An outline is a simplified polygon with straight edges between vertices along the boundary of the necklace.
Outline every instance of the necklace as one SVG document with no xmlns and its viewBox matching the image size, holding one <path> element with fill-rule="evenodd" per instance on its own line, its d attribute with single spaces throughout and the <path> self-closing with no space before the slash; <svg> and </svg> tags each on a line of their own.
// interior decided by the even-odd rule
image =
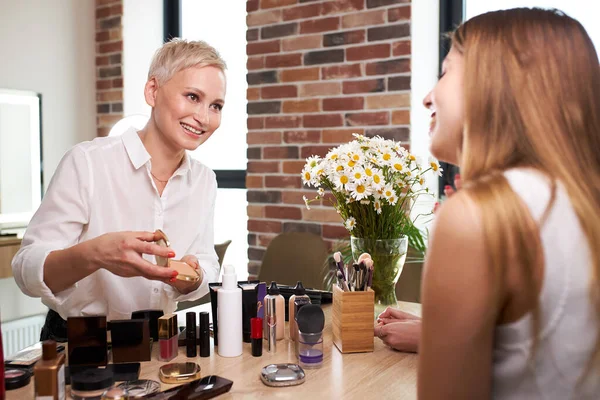
<svg viewBox="0 0 600 400">
<path fill-rule="evenodd" d="M 162 180 L 158 178 L 150 171 L 150 173 L 154 179 L 155 179 L 161 183 L 165 184 L 166 182 L 167 184 L 168 180 Z"/>
</svg>

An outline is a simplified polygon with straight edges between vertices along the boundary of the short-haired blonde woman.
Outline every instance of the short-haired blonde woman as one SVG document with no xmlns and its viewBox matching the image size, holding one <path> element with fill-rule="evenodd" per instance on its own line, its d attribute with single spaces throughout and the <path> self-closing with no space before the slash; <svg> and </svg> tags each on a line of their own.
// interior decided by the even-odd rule
<svg viewBox="0 0 600 400">
<path fill-rule="evenodd" d="M 388 310 L 383 316 L 375 334 L 398 349 L 419 350 L 418 394 L 420 399 L 599 399 L 600 391 L 600 65 L 594 45 L 580 23 L 558 11 L 524 8 L 498 11 L 476 16 L 457 28 L 438 83 L 423 102 L 432 112 L 432 153 L 442 160 L 461 166 L 462 188 L 440 207 L 424 269 L 422 327 L 415 317 Z"/>
<path fill-rule="evenodd" d="M 174 40 L 160 47 L 152 61 L 144 91 L 145 100 L 153 108 L 147 126 L 138 131 L 132 128 L 119 137 L 105 137 L 78 144 L 66 153 L 55 172 L 41 205 L 28 226 L 19 251 L 11 262 L 16 282 L 25 294 L 40 298 L 50 308 L 41 337 L 61 340 L 66 337 L 64 320 L 71 316 L 106 315 L 109 320 L 130 318 L 133 310 L 162 309 L 166 314 L 175 311 L 177 301 L 197 299 L 208 292 L 208 282 L 217 280 L 218 262 L 214 247 L 213 220 L 217 186 L 214 172 L 188 154 L 206 141 L 220 125 L 226 89 L 225 63 L 214 48 L 201 41 Z M 154 256 L 182 259 L 197 270 L 201 278 L 196 284 L 173 279 L 177 272 L 154 264 Z M 171 248 L 163 248 L 154 243 L 156 229 L 164 231 L 170 239 Z"/>
</svg>

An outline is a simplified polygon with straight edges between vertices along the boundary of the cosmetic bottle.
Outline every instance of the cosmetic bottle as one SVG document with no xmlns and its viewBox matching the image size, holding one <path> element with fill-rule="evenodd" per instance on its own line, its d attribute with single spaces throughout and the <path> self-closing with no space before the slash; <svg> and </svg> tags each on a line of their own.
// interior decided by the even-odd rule
<svg viewBox="0 0 600 400">
<path fill-rule="evenodd" d="M 170 361 L 178 355 L 178 338 L 177 315 L 171 314 L 159 318 L 158 323 L 158 328 L 159 344 L 160 350 L 158 360 L 166 362 Z"/>
<path fill-rule="evenodd" d="M 268 294 L 265 298 L 265 312 L 266 314 L 266 308 L 267 298 L 273 298 L 275 303 L 275 307 L 276 319 L 277 322 L 276 327 L 276 340 L 281 340 L 285 338 L 285 300 L 281 294 L 276 282 L 273 281 L 268 289 Z M 265 320 L 263 327 L 265 331 L 264 334 L 264 338 L 267 339 L 266 326 L 268 323 L 268 319 L 265 314 Z"/>
<path fill-rule="evenodd" d="M 197 356 L 197 350 L 196 325 L 196 316 L 195 312 L 186 312 L 186 353 L 187 357 L 191 358 Z"/>
<path fill-rule="evenodd" d="M 268 352 L 272 353 L 276 353 L 276 343 L 277 339 L 276 335 L 278 322 L 277 319 L 277 297 L 269 294 L 264 298 L 265 314 L 265 319 L 263 332 L 265 338 L 267 342 L 267 348 Z"/>
<path fill-rule="evenodd" d="M 210 357 L 210 342 L 209 319 L 209 312 L 199 312 L 199 323 L 200 327 L 199 332 L 199 349 L 200 357 Z"/>
<path fill-rule="evenodd" d="M 302 298 L 301 302 L 305 304 L 307 300 L 310 304 L 310 299 L 308 295 L 306 295 L 306 291 L 301 281 L 298 281 L 294 289 L 294 294 L 290 298 L 288 303 L 289 317 L 289 336 L 290 340 L 296 340 L 297 332 L 298 331 L 297 324 L 295 319 L 296 305 L 295 300 Z"/>
<path fill-rule="evenodd" d="M 241 355 L 243 347 L 242 318 L 242 292 L 237 283 L 237 277 L 233 266 L 227 264 L 224 268 L 222 287 L 217 291 L 218 303 L 217 311 L 218 315 L 218 354 L 223 357 L 236 357 Z"/>
<path fill-rule="evenodd" d="M 42 359 L 37 362 L 34 368 L 34 399 L 65 400 L 65 353 L 57 354 L 57 347 L 55 341 L 49 340 L 42 343 Z"/>
<path fill-rule="evenodd" d="M 263 331 L 262 333 L 263 327 L 263 322 L 262 318 L 251 318 L 251 349 L 253 357 L 258 357 L 262 356 L 262 349 L 263 345 L 262 341 Z"/>
</svg>

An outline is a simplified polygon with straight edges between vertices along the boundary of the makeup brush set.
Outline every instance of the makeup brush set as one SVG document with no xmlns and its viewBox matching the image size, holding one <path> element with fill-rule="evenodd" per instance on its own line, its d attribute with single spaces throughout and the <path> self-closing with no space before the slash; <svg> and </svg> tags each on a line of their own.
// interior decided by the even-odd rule
<svg viewBox="0 0 600 400">
<path fill-rule="evenodd" d="M 358 260 L 346 266 L 343 261 L 341 252 L 334 253 L 334 258 L 336 265 L 336 274 L 338 287 L 345 292 L 366 291 L 371 288 L 374 268 L 374 264 L 373 261 L 368 253 L 361 254 Z"/>
</svg>

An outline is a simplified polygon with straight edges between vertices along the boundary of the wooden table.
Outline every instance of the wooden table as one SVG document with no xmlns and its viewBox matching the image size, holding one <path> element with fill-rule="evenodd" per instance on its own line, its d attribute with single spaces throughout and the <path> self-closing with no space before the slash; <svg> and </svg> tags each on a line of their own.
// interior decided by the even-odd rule
<svg viewBox="0 0 600 400">
<path fill-rule="evenodd" d="M 374 353 L 341 354 L 332 342 L 330 313 L 332 305 L 325 305 L 326 324 L 324 332 L 324 363 L 320 369 L 306 369 L 306 381 L 302 385 L 284 388 L 275 388 L 266 386 L 261 382 L 259 374 L 262 367 L 272 363 L 297 363 L 293 343 L 286 339 L 277 342 L 277 352 L 272 354 L 263 349 L 263 357 L 252 357 L 250 343 L 244 343 L 243 355 L 236 358 L 224 358 L 215 354 L 211 339 L 211 356 L 207 358 L 196 358 L 190 359 L 185 356 L 185 347 L 180 347 L 179 354 L 172 362 L 195 361 L 201 366 L 202 375 L 218 375 L 233 381 L 233 386 L 230 392 L 221 396 L 222 399 L 316 399 L 357 399 L 361 400 L 374 399 L 416 399 L 417 355 L 398 352 L 384 345 L 379 339 L 375 338 Z M 141 363 L 140 379 L 150 379 L 158 381 L 158 368 L 165 363 L 157 361 L 158 346 L 153 347 L 153 361 Z M 26 387 L 17 390 L 7 391 L 7 400 L 33 399 L 33 377 L 32 382 Z M 209 303 L 177 312 L 179 325 L 185 324 L 185 311 L 209 311 Z M 399 302 L 399 308 L 410 313 L 420 315 L 421 309 L 420 304 Z M 161 383 L 163 390 L 173 386 Z"/>
</svg>

